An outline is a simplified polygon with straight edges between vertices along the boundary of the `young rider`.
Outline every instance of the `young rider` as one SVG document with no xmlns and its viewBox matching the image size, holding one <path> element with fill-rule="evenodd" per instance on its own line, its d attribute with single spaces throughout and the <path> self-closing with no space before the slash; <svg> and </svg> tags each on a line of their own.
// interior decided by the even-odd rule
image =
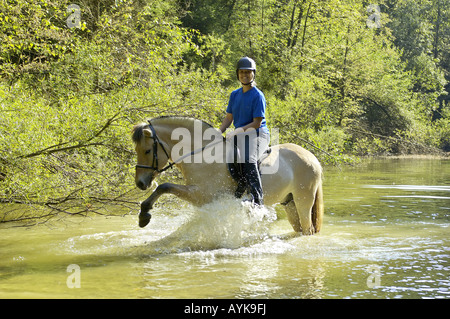
<svg viewBox="0 0 450 319">
<path fill-rule="evenodd" d="M 265 113 L 266 103 L 264 94 L 256 87 L 255 79 L 256 71 L 256 65 L 255 61 L 248 57 L 243 57 L 238 61 L 236 71 L 238 80 L 242 83 L 242 87 L 232 92 L 230 96 L 226 115 L 220 127 L 222 134 L 233 122 L 235 130 L 226 135 L 227 139 L 233 139 L 234 143 L 237 143 L 242 163 L 242 172 L 245 178 L 239 182 L 235 195 L 240 199 L 247 187 L 253 199 L 253 202 L 258 205 L 263 205 L 263 193 L 260 175 L 258 168 L 257 161 L 268 147 L 270 140 L 270 136 L 265 117 Z M 241 142 L 237 142 L 238 138 Z"/>
</svg>

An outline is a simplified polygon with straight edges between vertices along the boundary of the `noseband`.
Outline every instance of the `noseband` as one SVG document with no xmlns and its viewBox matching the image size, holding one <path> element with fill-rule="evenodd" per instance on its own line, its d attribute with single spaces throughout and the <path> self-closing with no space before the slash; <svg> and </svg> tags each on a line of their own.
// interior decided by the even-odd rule
<svg viewBox="0 0 450 319">
<path fill-rule="evenodd" d="M 153 157 L 152 164 L 151 166 L 138 164 L 137 163 L 136 168 L 151 169 L 159 173 L 161 173 L 171 168 L 172 168 L 175 163 L 170 163 L 165 167 L 161 169 L 158 168 L 158 161 L 157 148 L 159 144 L 167 157 L 169 159 L 170 159 L 169 155 L 164 146 L 159 139 L 156 134 L 156 132 L 150 121 L 148 121 L 149 123 L 149 127 L 152 133 L 152 137 L 154 141 L 153 144 Z"/>
</svg>

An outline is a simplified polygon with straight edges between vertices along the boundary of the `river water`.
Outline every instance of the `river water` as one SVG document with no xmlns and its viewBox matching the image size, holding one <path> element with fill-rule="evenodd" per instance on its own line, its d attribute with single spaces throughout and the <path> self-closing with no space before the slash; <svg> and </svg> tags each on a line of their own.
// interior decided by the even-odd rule
<svg viewBox="0 0 450 319">
<path fill-rule="evenodd" d="M 322 233 L 312 236 L 286 236 L 292 230 L 281 209 L 253 210 L 230 198 L 196 209 L 184 204 L 178 210 L 157 208 L 149 225 L 143 229 L 138 228 L 136 213 L 121 217 L 65 218 L 60 221 L 28 228 L 0 225 L 0 298 L 289 298 L 446 298 L 450 298 L 450 238 L 449 234 L 450 208 L 450 160 L 421 158 L 423 159 L 372 159 L 353 167 L 326 167 L 324 174 L 325 217 Z"/>
</svg>

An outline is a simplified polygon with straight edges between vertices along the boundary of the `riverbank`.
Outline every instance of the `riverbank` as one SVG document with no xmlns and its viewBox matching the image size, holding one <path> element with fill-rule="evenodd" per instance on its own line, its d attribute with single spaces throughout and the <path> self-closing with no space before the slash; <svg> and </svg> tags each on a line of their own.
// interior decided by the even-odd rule
<svg viewBox="0 0 450 319">
<path fill-rule="evenodd" d="M 369 158 L 378 159 L 415 159 L 419 160 L 424 159 L 450 159 L 450 152 L 443 152 L 440 154 L 408 154 L 394 155 L 396 154 L 381 156 L 363 157 L 363 159 L 371 159 Z"/>
</svg>

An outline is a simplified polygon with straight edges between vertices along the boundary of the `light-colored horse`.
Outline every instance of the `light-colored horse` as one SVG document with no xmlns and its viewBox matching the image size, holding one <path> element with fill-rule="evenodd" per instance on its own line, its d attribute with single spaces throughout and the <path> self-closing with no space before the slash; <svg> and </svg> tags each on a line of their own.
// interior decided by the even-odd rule
<svg viewBox="0 0 450 319">
<path fill-rule="evenodd" d="M 167 169 L 176 166 L 181 172 L 186 182 L 185 185 L 166 183 L 159 185 L 147 200 L 142 202 L 139 217 L 139 226 L 144 227 L 149 223 L 151 216 L 149 212 L 158 198 L 165 193 L 173 194 L 197 206 L 211 202 L 222 194 L 234 194 L 237 184 L 230 175 L 225 159 L 226 155 L 227 143 L 218 130 L 214 130 L 211 125 L 196 119 L 180 117 L 159 117 L 137 125 L 133 128 L 132 137 L 136 146 L 137 160 L 135 182 L 140 189 L 145 190 L 149 187 L 156 176 Z M 264 204 L 271 206 L 279 203 L 284 205 L 288 219 L 295 232 L 301 232 L 306 235 L 317 233 L 321 228 L 324 208 L 322 194 L 322 168 L 316 157 L 310 152 L 296 144 L 282 144 L 271 147 L 272 151 L 261 163 L 261 168 L 264 199 Z M 197 137 L 201 136 L 201 145 Z M 185 153 L 179 155 L 181 149 Z M 219 154 L 222 148 L 224 154 Z"/>
</svg>

